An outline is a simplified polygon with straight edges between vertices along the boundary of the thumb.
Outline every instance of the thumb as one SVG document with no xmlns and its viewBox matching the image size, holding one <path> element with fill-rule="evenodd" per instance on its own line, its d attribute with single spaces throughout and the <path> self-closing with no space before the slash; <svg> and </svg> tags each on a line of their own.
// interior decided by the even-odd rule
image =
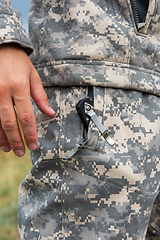
<svg viewBox="0 0 160 240">
<path fill-rule="evenodd" d="M 46 92 L 45 92 L 41 82 L 41 80 L 38 73 L 34 67 L 33 67 L 31 72 L 30 79 L 30 90 L 32 99 L 33 99 L 37 106 L 40 111 L 46 115 L 50 117 L 54 117 L 55 115 L 55 111 L 50 107 L 47 96 Z"/>
</svg>

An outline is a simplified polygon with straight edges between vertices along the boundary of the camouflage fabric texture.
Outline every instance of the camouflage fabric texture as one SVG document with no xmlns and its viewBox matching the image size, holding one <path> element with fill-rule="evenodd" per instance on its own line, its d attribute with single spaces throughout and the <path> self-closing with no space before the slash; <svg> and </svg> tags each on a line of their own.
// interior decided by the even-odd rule
<svg viewBox="0 0 160 240">
<path fill-rule="evenodd" d="M 32 0 L 29 15 L 29 38 L 24 30 L 19 13 L 11 8 L 10 1 L 0 0 L 0 44 L 11 42 L 19 43 L 24 49 L 28 53 L 40 76 L 49 98 L 50 103 L 57 113 L 55 119 L 49 119 L 40 112 L 34 106 L 39 138 L 39 148 L 31 154 L 33 167 L 28 175 L 21 185 L 19 192 L 19 227 L 21 239 L 45 240 L 56 239 L 78 239 L 140 240 L 145 239 L 147 227 L 150 222 L 147 240 L 155 240 L 160 237 L 159 224 L 159 176 L 160 165 L 159 160 L 159 118 L 160 110 L 159 106 L 160 86 L 160 0 L 150 0 L 145 26 L 138 32 L 133 17 L 130 0 Z M 88 134 L 88 143 L 68 161 L 62 159 L 77 143 L 83 139 L 83 125 L 75 109 L 76 103 L 88 94 L 88 85 L 94 86 L 94 106 L 98 117 L 116 143 L 114 147 L 109 147 L 99 133 L 96 127 L 91 122 Z M 153 212 L 151 218 L 149 217 L 154 202 Z"/>
<path fill-rule="evenodd" d="M 46 89 L 51 105 L 56 111 L 57 115 L 52 119 L 47 118 L 34 106 L 39 138 L 39 148 L 32 153 L 32 159 L 33 167 L 28 175 L 21 185 L 19 192 L 19 221 L 20 235 L 21 239 L 68 239 L 86 240 L 89 239 L 101 240 L 106 239 L 113 240 L 140 240 L 145 239 L 147 229 L 153 204 L 159 191 L 160 165 L 160 148 L 159 144 L 160 138 L 159 126 L 160 122 L 160 100 L 158 96 L 131 90 L 126 90 L 98 87 L 94 87 L 94 105 L 95 111 L 100 120 L 116 143 L 114 147 L 110 147 L 99 133 L 96 127 L 91 123 L 88 132 L 88 143 L 69 160 L 57 159 L 57 157 L 63 158 L 67 152 L 73 148 L 76 142 L 78 143 L 83 137 L 83 126 L 75 108 L 76 103 L 81 99 L 87 96 L 87 87 L 56 87 Z"/>
<path fill-rule="evenodd" d="M 130 89 L 148 92 L 160 95 L 160 39 L 159 33 L 160 15 L 160 1 L 150 0 L 148 11 L 146 18 L 146 24 L 140 32 L 137 31 L 133 17 L 130 0 L 70 0 L 52 1 L 42 0 L 38 1 L 32 0 L 29 17 L 30 38 L 34 47 L 34 52 L 31 56 L 32 61 L 39 73 L 43 82 L 44 86 L 86 86 L 90 85 L 97 86 L 112 87 L 124 89 Z"/>
<path fill-rule="evenodd" d="M 9 0 L 5 1 L 6 0 L 0 0 L 0 44 L 15 42 L 21 45 L 27 53 L 27 54 L 31 54 L 33 51 L 32 43 L 31 42 L 22 24 L 22 20 L 19 11 L 12 8 Z"/>
<path fill-rule="evenodd" d="M 29 15 L 29 35 L 30 39 L 27 37 L 21 24 L 20 17 L 17 12 L 8 6 L 6 0 L 0 0 L 1 21 L 0 24 L 2 30 L 0 36 L 0 43 L 11 42 L 17 42 L 23 46 L 30 54 L 34 50 L 30 57 L 32 61 L 39 73 L 44 86 L 86 86 L 91 85 L 95 86 L 114 87 L 124 89 L 130 89 L 147 92 L 160 95 L 160 85 L 159 81 L 160 73 L 160 43 L 159 39 L 160 11 L 160 1 L 156 0 L 150 0 L 145 26 L 138 32 L 135 25 L 130 0 L 86 0 L 82 1 L 78 0 L 31 0 L 31 5 Z"/>
</svg>

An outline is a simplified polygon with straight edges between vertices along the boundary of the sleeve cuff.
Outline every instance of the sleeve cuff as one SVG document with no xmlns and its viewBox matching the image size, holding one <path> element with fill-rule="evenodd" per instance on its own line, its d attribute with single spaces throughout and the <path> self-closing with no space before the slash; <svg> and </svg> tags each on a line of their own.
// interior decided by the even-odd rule
<svg viewBox="0 0 160 240">
<path fill-rule="evenodd" d="M 24 49 L 29 56 L 33 51 L 33 47 L 31 42 L 22 24 L 21 16 L 19 12 L 9 7 L 8 7 L 4 9 L 6 10 L 4 11 L 0 11 L 0 44 L 8 43 L 12 43 L 12 42 L 20 44 Z"/>
</svg>

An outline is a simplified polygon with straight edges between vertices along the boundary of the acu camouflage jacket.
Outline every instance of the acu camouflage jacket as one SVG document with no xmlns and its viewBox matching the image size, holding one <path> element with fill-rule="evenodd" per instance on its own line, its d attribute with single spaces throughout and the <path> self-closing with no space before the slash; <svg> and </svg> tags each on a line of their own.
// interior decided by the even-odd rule
<svg viewBox="0 0 160 240">
<path fill-rule="evenodd" d="M 150 0 L 144 24 L 137 28 L 135 20 L 136 13 L 133 8 L 135 0 L 31 0 L 29 16 L 29 38 L 22 26 L 19 12 L 11 8 L 10 4 L 10 0 L 0 0 L 0 43 L 15 42 L 20 44 L 30 56 L 32 61 L 39 73 L 44 86 L 71 86 L 88 85 L 132 89 L 145 92 L 149 92 L 156 95 L 160 95 L 160 0 Z"/>
</svg>

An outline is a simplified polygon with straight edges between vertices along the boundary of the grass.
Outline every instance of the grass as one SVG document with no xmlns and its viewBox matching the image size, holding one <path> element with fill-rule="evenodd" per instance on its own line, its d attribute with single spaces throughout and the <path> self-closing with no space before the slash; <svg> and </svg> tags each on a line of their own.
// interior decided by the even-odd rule
<svg viewBox="0 0 160 240">
<path fill-rule="evenodd" d="M 16 157 L 13 153 L 14 152 L 7 153 L 7 154 L 0 150 L 0 240 L 20 240 L 17 228 L 17 209 L 18 193 L 18 189 L 21 182 L 25 177 L 28 173 L 31 167 L 30 156 L 29 157 L 29 152 L 28 150 L 24 157 L 20 158 Z"/>
</svg>

